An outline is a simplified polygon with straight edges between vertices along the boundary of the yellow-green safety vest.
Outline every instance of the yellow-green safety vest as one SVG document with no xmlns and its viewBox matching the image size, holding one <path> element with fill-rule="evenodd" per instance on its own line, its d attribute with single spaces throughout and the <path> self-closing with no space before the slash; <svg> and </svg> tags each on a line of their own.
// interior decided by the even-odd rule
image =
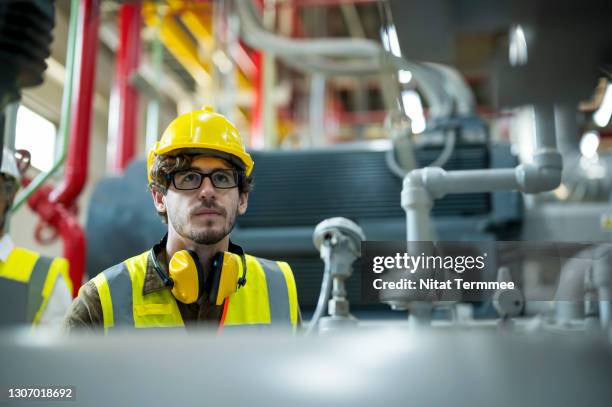
<svg viewBox="0 0 612 407">
<path fill-rule="evenodd" d="M 38 253 L 23 248 L 15 247 L 9 255 L 6 262 L 0 262 L 0 324 L 20 324 L 27 323 L 37 325 L 49 299 L 56 281 L 60 275 L 64 278 L 69 289 L 72 293 L 72 284 L 68 272 L 68 261 L 63 258 L 54 258 L 43 256 Z"/>
<path fill-rule="evenodd" d="M 171 327 L 183 327 L 184 323 L 176 300 L 168 288 L 143 295 L 143 288 L 149 253 L 148 251 L 112 267 L 97 275 L 93 280 L 99 294 L 103 315 L 103 321 L 105 332 L 114 327 L 156 328 Z M 244 325 L 257 326 L 283 325 L 296 329 L 298 318 L 298 304 L 295 280 L 290 266 L 284 262 L 267 260 L 246 255 L 247 275 L 247 283 L 227 298 L 225 302 L 220 327 Z"/>
</svg>

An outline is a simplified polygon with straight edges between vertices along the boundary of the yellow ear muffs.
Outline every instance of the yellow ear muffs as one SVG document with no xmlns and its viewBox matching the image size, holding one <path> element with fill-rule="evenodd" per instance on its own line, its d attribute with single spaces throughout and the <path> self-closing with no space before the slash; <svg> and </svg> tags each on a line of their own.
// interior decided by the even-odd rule
<svg viewBox="0 0 612 407">
<path fill-rule="evenodd" d="M 169 275 L 173 283 L 171 291 L 176 299 L 186 304 L 195 303 L 200 297 L 204 291 L 204 273 L 199 261 L 197 254 L 189 250 L 180 250 L 173 255 L 169 263 Z"/>
<path fill-rule="evenodd" d="M 213 268 L 209 282 L 210 282 L 209 290 L 209 301 L 217 305 L 221 305 L 226 298 L 237 290 L 239 285 L 239 277 L 243 275 L 243 264 L 240 256 L 230 252 L 218 252 L 213 259 Z"/>
</svg>

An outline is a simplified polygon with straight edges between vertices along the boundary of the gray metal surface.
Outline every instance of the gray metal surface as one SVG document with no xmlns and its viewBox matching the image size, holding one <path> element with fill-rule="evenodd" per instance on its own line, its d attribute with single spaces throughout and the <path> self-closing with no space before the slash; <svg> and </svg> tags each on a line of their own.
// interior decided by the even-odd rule
<svg viewBox="0 0 612 407">
<path fill-rule="evenodd" d="M 36 337 L 10 332 L 0 333 L 0 387 L 46 385 L 75 386 L 76 401 L 56 404 L 75 406 L 150 406 L 176 405 L 239 406 L 361 406 L 386 405 L 497 407 L 536 406 L 573 407 L 577 406 L 608 407 L 612 398 L 612 361 L 610 343 L 604 339 L 573 336 L 511 336 L 482 331 L 462 332 L 409 333 L 380 327 L 331 337 L 296 337 L 288 335 L 243 332 L 239 335 L 187 334 L 167 332 L 99 337 L 95 336 L 62 338 L 41 336 Z M 13 403 L 20 406 L 41 405 L 40 401 Z"/>
</svg>

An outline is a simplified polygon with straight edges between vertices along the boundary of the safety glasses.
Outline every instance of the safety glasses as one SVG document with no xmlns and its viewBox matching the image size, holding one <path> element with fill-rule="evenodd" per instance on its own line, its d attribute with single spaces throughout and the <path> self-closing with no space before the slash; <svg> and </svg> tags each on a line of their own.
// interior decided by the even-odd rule
<svg viewBox="0 0 612 407">
<path fill-rule="evenodd" d="M 232 169 L 216 169 L 209 173 L 205 173 L 192 169 L 179 171 L 170 174 L 170 177 L 174 186 L 178 190 L 194 190 L 200 188 L 205 178 L 210 178 L 212 184 L 215 188 L 224 189 L 228 189 L 236 187 L 238 184 L 238 172 Z"/>
</svg>

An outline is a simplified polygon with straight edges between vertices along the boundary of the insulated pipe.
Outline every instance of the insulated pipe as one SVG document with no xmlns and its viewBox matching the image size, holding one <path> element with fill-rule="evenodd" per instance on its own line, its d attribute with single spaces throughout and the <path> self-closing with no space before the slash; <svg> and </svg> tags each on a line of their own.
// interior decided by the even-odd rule
<svg viewBox="0 0 612 407">
<path fill-rule="evenodd" d="M 612 324 L 612 250 L 610 245 L 601 245 L 596 248 L 594 252 L 596 261 L 593 270 L 593 281 L 597 291 L 599 302 L 599 313 L 602 329 L 608 329 Z"/>
<path fill-rule="evenodd" d="M 140 4 L 123 4 L 119 11 L 119 44 L 117 49 L 114 91 L 118 97 L 114 107 L 118 110 L 116 128 L 111 130 L 116 132 L 115 141 L 116 153 L 111 168 L 116 173 L 122 172 L 135 155 L 136 147 L 136 137 L 138 117 L 138 91 L 131 82 L 132 75 L 138 71 L 140 56 L 140 34 L 142 23 Z"/>
<path fill-rule="evenodd" d="M 268 44 L 271 51 L 275 53 L 280 49 L 285 56 L 294 56 L 315 55 L 333 57 L 362 57 L 366 58 L 376 55 L 380 52 L 380 47 L 375 41 L 360 39 L 353 39 L 349 40 L 339 39 L 303 40 L 288 39 L 278 36 L 258 27 L 255 7 L 251 0 L 236 0 L 238 15 L 244 28 L 250 34 L 243 38 L 252 46 L 257 47 L 252 44 Z"/>
<path fill-rule="evenodd" d="M 555 307 L 557 320 L 568 321 L 574 319 L 585 318 L 585 276 L 592 269 L 592 278 L 594 287 L 597 291 L 597 295 L 599 302 L 599 317 L 602 329 L 606 329 L 611 325 L 612 281 L 612 250 L 610 245 L 602 244 L 583 249 L 565 264 L 561 271 L 558 287 L 555 296 Z"/>
<path fill-rule="evenodd" d="M 433 200 L 438 199 L 450 193 L 471 193 L 501 190 L 517 190 L 528 193 L 534 193 L 548 191 L 557 187 L 561 181 L 562 162 L 561 157 L 556 148 L 554 128 L 554 117 L 552 107 L 537 107 L 536 112 L 536 149 L 533 163 L 519 165 L 513 169 L 494 169 L 484 170 L 446 171 L 440 168 L 429 167 L 412 171 L 404 178 L 402 194 L 402 205 L 407 215 L 407 237 L 408 241 L 432 240 L 431 227 L 429 219 Z"/>
<path fill-rule="evenodd" d="M 446 171 L 440 168 L 428 167 L 411 171 L 404 178 L 400 204 L 406 213 L 407 239 L 409 244 L 413 242 L 433 241 L 435 236 L 430 215 L 434 200 L 451 193 L 472 193 L 503 190 L 518 190 L 529 193 L 543 192 L 556 188 L 560 183 L 562 168 L 561 156 L 556 149 L 552 106 L 548 109 L 541 107 L 536 110 L 536 150 L 533 164 L 522 164 L 512 169 L 498 169 L 455 171 Z M 383 295 L 382 299 L 396 309 L 410 309 L 412 305 L 418 304 L 419 298 L 408 290 L 406 293 Z M 553 132 L 547 134 L 541 132 Z"/>
<path fill-rule="evenodd" d="M 453 68 L 441 64 L 433 63 L 426 63 L 425 65 L 435 70 L 441 77 L 443 87 L 449 95 L 451 95 L 454 101 L 454 113 L 463 116 L 467 116 L 474 115 L 476 110 L 476 101 L 472 91 L 459 72 Z"/>
<path fill-rule="evenodd" d="M 237 11 L 244 33 L 243 38 L 251 47 L 269 50 L 292 67 L 307 72 L 313 72 L 318 71 L 325 74 L 340 74 L 345 70 L 345 74 L 356 74 L 362 69 L 364 73 L 378 73 L 386 67 L 393 67 L 394 72 L 400 69 L 411 71 L 430 106 L 430 116 L 435 117 L 445 117 L 451 115 L 452 103 L 438 82 L 438 78 L 427 67 L 408 61 L 401 57 L 396 56 L 385 50 L 376 41 L 361 39 L 332 39 L 306 40 L 289 39 L 270 33 L 262 27 L 258 20 L 255 8 L 251 0 L 236 0 Z M 363 68 L 358 68 L 355 62 L 350 62 L 346 65 L 331 61 L 324 57 L 343 58 L 361 58 L 371 60 L 364 63 Z"/>
<path fill-rule="evenodd" d="M 87 177 L 91 124 L 93 93 L 95 82 L 95 71 L 100 14 L 100 0 L 83 0 L 79 16 L 77 42 L 77 59 L 79 63 L 76 68 L 78 78 L 72 103 L 74 110 L 72 118 L 70 145 L 65 170 L 65 176 L 62 182 L 50 195 L 50 201 L 60 203 L 67 208 L 71 207 L 83 188 Z"/>
<path fill-rule="evenodd" d="M 558 286 L 554 296 L 555 304 L 555 314 L 557 321 L 564 322 L 584 318 L 585 312 L 583 299 L 585 292 L 585 277 L 594 264 L 586 261 L 593 258 L 593 247 L 589 247 L 576 254 L 566 262 L 561 269 Z"/>
</svg>

